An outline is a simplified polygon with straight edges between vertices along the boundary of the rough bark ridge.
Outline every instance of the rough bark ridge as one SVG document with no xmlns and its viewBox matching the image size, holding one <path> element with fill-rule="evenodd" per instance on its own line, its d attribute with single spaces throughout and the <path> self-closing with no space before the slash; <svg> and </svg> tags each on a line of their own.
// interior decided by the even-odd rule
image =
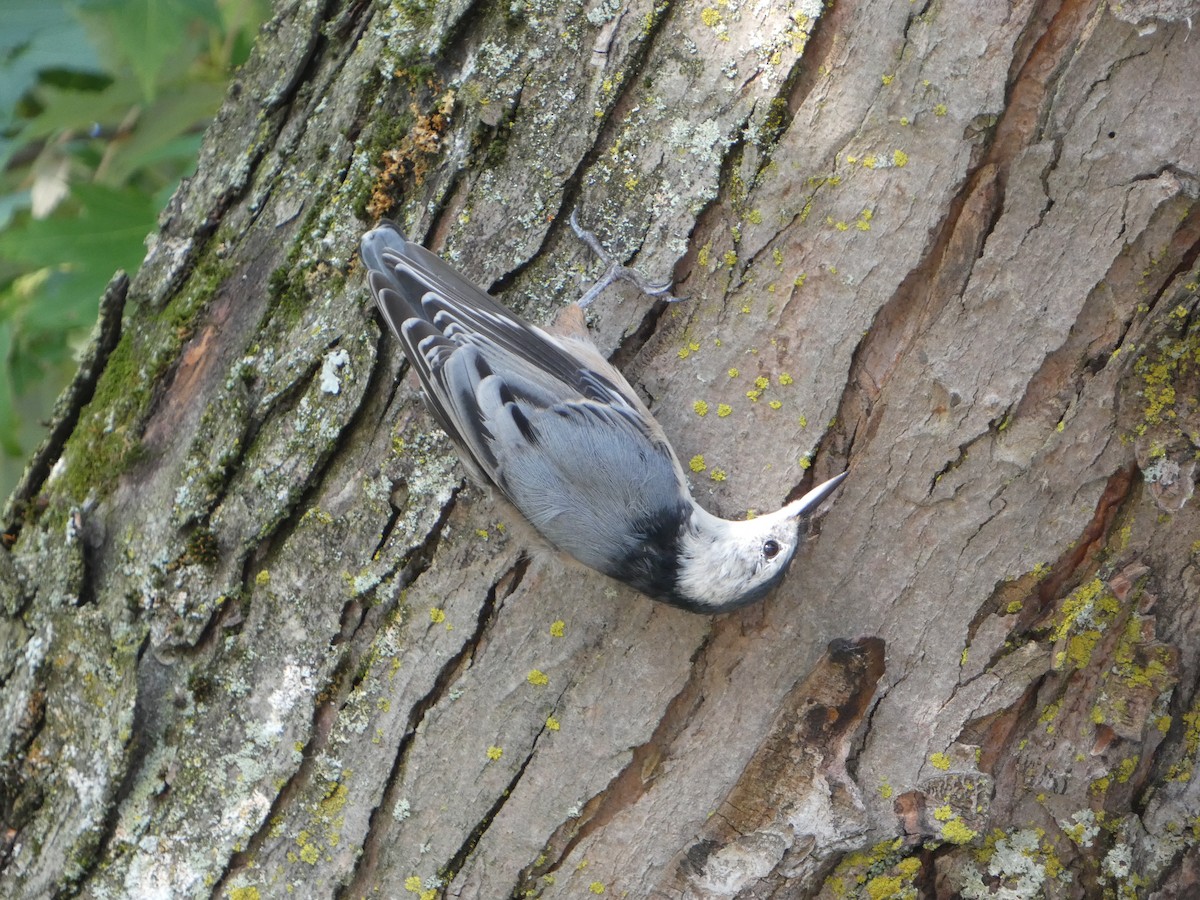
<svg viewBox="0 0 1200 900">
<path fill-rule="evenodd" d="M 876 2 L 383 2 L 284 2 L 207 137 L 196 176 L 176 194 L 135 280 L 115 281 L 89 364 L 5 517 L 0 566 L 0 893 L 7 897 L 558 897 L 1183 896 L 1196 882 L 1200 549 L 1194 487 L 1200 436 L 1199 194 L 1194 3 Z M 780 592 L 764 604 L 714 621 L 671 610 L 552 560 L 527 560 L 506 512 L 468 487 L 369 310 L 355 251 L 360 232 L 386 213 L 530 317 L 546 319 L 598 271 L 565 224 L 573 208 L 621 256 L 690 299 L 667 308 L 613 289 L 596 305 L 595 335 L 644 393 L 715 512 L 774 507 L 810 481 L 850 465 L 851 478 Z"/>
</svg>

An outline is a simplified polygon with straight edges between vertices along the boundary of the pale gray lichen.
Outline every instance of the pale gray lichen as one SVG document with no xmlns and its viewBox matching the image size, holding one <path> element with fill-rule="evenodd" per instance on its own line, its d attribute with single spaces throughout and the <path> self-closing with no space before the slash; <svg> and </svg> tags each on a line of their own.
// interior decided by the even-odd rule
<svg viewBox="0 0 1200 900">
<path fill-rule="evenodd" d="M 1121 883 L 1127 879 L 1132 869 L 1132 849 L 1130 845 L 1125 843 L 1117 843 L 1104 857 L 1101 867 L 1103 874 L 1108 878 Z"/>
<path fill-rule="evenodd" d="M 1035 830 L 1023 829 L 997 840 L 987 867 L 988 874 L 1001 880 L 997 885 L 985 885 L 980 873 L 973 868 L 968 868 L 961 889 L 961 895 L 969 900 L 1027 900 L 1041 895 L 1041 888 L 1047 877 L 1046 869 L 1039 855 L 1039 836 Z"/>
<path fill-rule="evenodd" d="M 610 21 L 620 13 L 622 4 L 620 0 L 602 0 L 593 9 L 588 12 L 586 17 L 588 22 L 594 26 L 600 26 Z"/>
<path fill-rule="evenodd" d="M 1069 820 L 1059 820 L 1058 824 L 1060 828 L 1075 844 L 1083 848 L 1090 848 L 1100 831 L 1094 812 L 1090 809 L 1085 808 L 1074 813 Z"/>
<path fill-rule="evenodd" d="M 320 387 L 323 392 L 335 395 L 339 394 L 341 390 L 341 384 L 338 375 L 338 371 L 347 365 L 351 359 L 345 349 L 338 349 L 327 354 L 324 358 L 320 378 Z"/>
<path fill-rule="evenodd" d="M 667 143 L 674 150 L 682 154 L 694 155 L 701 163 L 713 164 L 720 161 L 728 143 L 722 136 L 719 125 L 712 120 L 694 124 L 682 119 L 678 119 L 673 122 L 668 130 Z"/>
</svg>

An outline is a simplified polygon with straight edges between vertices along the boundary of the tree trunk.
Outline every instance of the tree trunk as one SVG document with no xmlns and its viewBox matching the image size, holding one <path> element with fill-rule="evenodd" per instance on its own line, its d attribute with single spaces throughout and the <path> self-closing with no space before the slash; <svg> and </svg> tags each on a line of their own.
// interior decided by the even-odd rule
<svg viewBox="0 0 1200 900">
<path fill-rule="evenodd" d="M 0 565 L 0 894 L 6 897 L 790 897 L 1183 896 L 1197 889 L 1200 530 L 1193 490 L 1200 444 L 1199 184 L 1197 3 L 1001 0 L 680 3 L 676 1 L 282 3 L 207 137 L 196 174 L 174 197 L 137 278 L 113 280 L 90 357 L 6 514 Z M 385 214 L 528 317 L 544 322 L 601 271 L 566 223 L 572 209 L 616 254 L 689 299 L 669 306 L 614 287 L 595 305 L 594 336 L 643 394 L 691 471 L 698 500 L 728 517 L 776 507 L 810 482 L 849 467 L 850 477 L 774 597 L 716 619 L 671 609 L 554 558 L 532 557 L 510 510 L 468 484 L 372 310 L 356 254 L 359 235 Z"/>
</svg>

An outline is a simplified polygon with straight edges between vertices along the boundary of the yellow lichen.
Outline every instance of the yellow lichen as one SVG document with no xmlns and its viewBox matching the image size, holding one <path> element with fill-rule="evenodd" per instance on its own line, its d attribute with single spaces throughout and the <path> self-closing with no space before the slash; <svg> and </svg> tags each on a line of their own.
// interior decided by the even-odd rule
<svg viewBox="0 0 1200 900">
<path fill-rule="evenodd" d="M 886 900 L 897 897 L 903 885 L 900 877 L 888 876 L 878 876 L 869 880 L 865 885 L 868 897 L 872 900 Z"/>
<path fill-rule="evenodd" d="M 694 455 L 689 462 L 689 468 L 694 472 L 698 473 L 706 470 L 707 467 L 703 455 Z"/>
<path fill-rule="evenodd" d="M 956 844 L 966 844 L 973 840 L 979 834 L 971 829 L 959 818 L 954 818 L 944 824 L 941 830 L 942 837 L 948 842 Z"/>
<path fill-rule="evenodd" d="M 693 403 L 693 410 L 698 416 L 702 417 L 706 416 L 709 410 L 707 402 L 703 400 L 698 400 Z"/>
<path fill-rule="evenodd" d="M 1103 590 L 1104 584 L 1098 577 L 1081 586 L 1071 593 L 1063 603 L 1060 622 L 1051 639 L 1054 643 L 1061 640 L 1071 631 L 1074 624 L 1083 614 L 1091 609 L 1096 599 Z"/>
<path fill-rule="evenodd" d="M 723 418 L 729 416 L 732 412 L 732 407 L 724 403 L 720 403 L 717 408 L 717 413 L 718 417 Z"/>
<path fill-rule="evenodd" d="M 1140 759 L 1138 755 L 1123 759 L 1118 766 L 1115 775 L 1118 783 L 1126 783 L 1136 770 Z"/>
<path fill-rule="evenodd" d="M 551 624 L 549 631 L 552 637 L 560 638 L 564 636 L 565 630 L 565 622 L 562 620 L 557 620 Z"/>
<path fill-rule="evenodd" d="M 908 857 L 899 862 L 896 868 L 904 879 L 911 881 L 920 871 L 922 866 L 919 859 L 912 857 Z"/>
<path fill-rule="evenodd" d="M 949 770 L 950 766 L 950 758 L 944 753 L 939 752 L 931 755 L 929 759 L 932 766 L 940 770 Z"/>
<path fill-rule="evenodd" d="M 432 623 L 437 624 L 444 622 L 446 618 L 445 612 L 443 609 L 434 607 L 429 609 L 430 619 Z"/>
<path fill-rule="evenodd" d="M 1064 659 L 1074 668 L 1081 669 L 1089 664 L 1093 651 L 1103 635 L 1095 629 L 1087 629 L 1076 635 L 1072 635 L 1068 641 Z"/>
<path fill-rule="evenodd" d="M 498 746 L 492 745 L 487 748 L 486 753 L 489 760 L 495 761 L 501 759 L 504 750 Z"/>
<path fill-rule="evenodd" d="M 546 686 L 549 682 L 549 678 L 545 673 L 537 669 L 531 669 L 527 675 L 527 680 L 531 685 L 538 686 Z"/>
<path fill-rule="evenodd" d="M 1039 722 L 1043 724 L 1051 722 L 1056 718 L 1061 708 L 1062 701 L 1058 700 L 1048 705 L 1039 718 Z"/>
</svg>

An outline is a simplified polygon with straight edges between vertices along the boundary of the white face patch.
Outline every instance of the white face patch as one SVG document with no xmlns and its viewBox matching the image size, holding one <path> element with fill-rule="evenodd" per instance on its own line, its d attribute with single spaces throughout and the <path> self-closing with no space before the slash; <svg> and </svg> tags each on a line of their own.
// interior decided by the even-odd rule
<svg viewBox="0 0 1200 900">
<path fill-rule="evenodd" d="M 716 612 L 732 608 L 763 596 L 782 576 L 789 566 L 798 542 L 798 520 L 781 512 L 744 521 L 729 521 L 710 515 L 698 507 L 692 518 L 692 526 L 682 538 L 678 579 L 681 591 L 703 611 Z"/>
</svg>

